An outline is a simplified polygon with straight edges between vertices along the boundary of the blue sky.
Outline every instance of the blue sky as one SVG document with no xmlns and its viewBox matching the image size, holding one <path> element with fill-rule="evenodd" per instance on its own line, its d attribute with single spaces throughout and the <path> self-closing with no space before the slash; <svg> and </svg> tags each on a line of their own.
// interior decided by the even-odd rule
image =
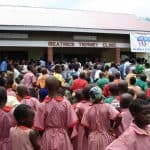
<svg viewBox="0 0 150 150">
<path fill-rule="evenodd" d="M 76 9 L 85 10 L 100 11 L 113 12 L 126 13 L 135 14 L 138 16 L 146 17 L 150 17 L 150 0 L 0 0 L 0 5 L 17 5 L 41 7 L 58 8 Z"/>
</svg>

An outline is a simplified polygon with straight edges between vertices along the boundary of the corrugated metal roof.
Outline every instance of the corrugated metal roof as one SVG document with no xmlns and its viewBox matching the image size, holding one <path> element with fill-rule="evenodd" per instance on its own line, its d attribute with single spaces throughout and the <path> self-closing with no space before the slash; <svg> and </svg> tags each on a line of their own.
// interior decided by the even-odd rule
<svg viewBox="0 0 150 150">
<path fill-rule="evenodd" d="M 18 6 L 20 7 L 8 6 L 0 6 L 0 26 L 8 26 L 6 27 L 14 26 L 23 27 L 27 26 L 31 26 L 32 28 L 37 27 L 50 27 L 61 28 L 90 29 L 112 30 L 134 31 L 137 31 L 150 32 L 150 22 L 140 19 L 134 15 L 130 14 L 107 13 L 105 12 L 84 11 L 80 10 L 58 9 L 53 9 L 28 7 Z"/>
</svg>

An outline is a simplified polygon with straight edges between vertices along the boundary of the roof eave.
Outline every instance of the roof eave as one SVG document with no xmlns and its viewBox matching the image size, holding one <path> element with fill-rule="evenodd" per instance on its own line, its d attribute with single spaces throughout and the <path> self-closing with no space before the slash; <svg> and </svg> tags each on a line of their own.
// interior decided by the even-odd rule
<svg viewBox="0 0 150 150">
<path fill-rule="evenodd" d="M 54 27 L 46 26 L 34 26 L 18 25 L 0 25 L 0 29 L 1 31 L 3 30 L 22 31 L 49 31 L 66 32 L 76 32 L 93 33 L 98 33 L 115 34 L 123 34 L 127 35 L 131 33 L 129 32 L 140 32 L 144 33 L 142 32 L 150 33 L 150 31 L 137 30 L 133 30 L 117 29 L 108 29 L 92 28 L 85 28 L 69 27 L 60 27 L 52 26 Z"/>
</svg>

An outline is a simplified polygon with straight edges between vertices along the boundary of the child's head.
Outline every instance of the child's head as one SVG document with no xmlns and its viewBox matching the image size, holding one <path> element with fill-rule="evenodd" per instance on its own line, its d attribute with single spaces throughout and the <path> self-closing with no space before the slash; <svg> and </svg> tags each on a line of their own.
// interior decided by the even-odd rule
<svg viewBox="0 0 150 150">
<path fill-rule="evenodd" d="M 120 72 L 116 72 L 115 74 L 115 78 L 118 79 L 122 78 L 121 77 Z"/>
<path fill-rule="evenodd" d="M 119 90 L 120 94 L 127 93 L 128 91 L 128 85 L 126 81 L 121 81 L 118 85 Z"/>
<path fill-rule="evenodd" d="M 21 104 L 15 108 L 14 112 L 14 116 L 16 120 L 18 125 L 20 125 L 24 126 L 29 127 L 29 128 L 33 126 L 34 118 L 34 112 L 31 108 L 30 106 L 23 104 Z"/>
<path fill-rule="evenodd" d="M 90 93 L 89 95 L 90 87 L 86 87 L 88 88 L 84 88 L 82 91 L 83 98 L 85 98 L 87 100 L 91 99 L 90 98 Z"/>
<path fill-rule="evenodd" d="M 146 94 L 144 91 L 141 91 L 137 93 L 137 98 L 145 100 L 147 99 Z"/>
<path fill-rule="evenodd" d="M 133 99 L 132 95 L 129 94 L 129 93 L 125 93 L 121 95 L 120 100 L 120 107 L 123 108 L 128 108 L 130 103 L 132 103 L 130 102 L 134 100 Z"/>
<path fill-rule="evenodd" d="M 5 105 L 7 101 L 7 93 L 5 88 L 4 87 L 0 87 L 0 108 L 3 108 Z"/>
<path fill-rule="evenodd" d="M 58 79 L 53 76 L 49 76 L 46 80 L 45 83 L 46 87 L 48 90 L 49 94 L 52 94 L 51 97 L 54 93 L 55 95 L 58 91 L 60 86 L 59 80 L 58 82 Z"/>
<path fill-rule="evenodd" d="M 134 76 L 130 78 L 130 83 L 131 85 L 135 85 L 136 81 L 136 76 L 135 78 Z"/>
<path fill-rule="evenodd" d="M 118 95 L 118 85 L 113 82 L 109 83 L 109 88 L 111 95 L 116 96 Z"/>
<path fill-rule="evenodd" d="M 108 76 L 109 82 L 113 82 L 115 78 L 116 77 L 112 74 L 108 74 L 110 75 Z"/>
<path fill-rule="evenodd" d="M 133 98 L 135 98 L 135 94 L 136 94 L 134 90 L 130 88 L 129 87 L 128 92 L 131 96 L 132 95 Z"/>
<path fill-rule="evenodd" d="M 75 96 L 76 102 L 80 102 L 81 101 L 83 96 L 82 93 L 82 89 L 78 89 L 75 93 Z"/>
<path fill-rule="evenodd" d="M 12 88 L 14 81 L 13 76 L 8 76 L 6 79 L 6 88 Z"/>
<path fill-rule="evenodd" d="M 29 91 L 27 87 L 21 85 L 17 87 L 16 92 L 17 96 L 21 97 L 19 98 L 24 98 L 24 97 L 29 95 Z"/>
<path fill-rule="evenodd" d="M 47 74 L 47 68 L 43 67 L 41 70 L 41 72 L 43 75 Z"/>
<path fill-rule="evenodd" d="M 150 106 L 149 102 L 142 99 L 137 99 L 133 101 L 132 101 L 129 106 L 129 109 L 131 113 L 134 118 L 134 120 L 135 124 L 139 126 L 141 128 L 145 127 L 146 125 L 150 124 Z"/>
<path fill-rule="evenodd" d="M 58 91 L 58 95 L 61 96 L 65 96 L 65 89 L 63 87 L 59 87 Z"/>
<path fill-rule="evenodd" d="M 101 88 L 100 88 L 97 86 L 93 87 L 92 87 L 89 92 L 91 99 L 93 103 L 99 103 L 102 99 L 102 92 Z"/>
</svg>

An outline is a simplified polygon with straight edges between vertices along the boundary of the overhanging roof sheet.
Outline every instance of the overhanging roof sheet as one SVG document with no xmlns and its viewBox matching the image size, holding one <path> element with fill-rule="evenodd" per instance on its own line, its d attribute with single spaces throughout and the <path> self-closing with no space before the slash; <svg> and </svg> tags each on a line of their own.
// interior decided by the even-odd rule
<svg viewBox="0 0 150 150">
<path fill-rule="evenodd" d="M 150 22 L 143 20 L 140 19 L 134 15 L 128 14 L 108 13 L 104 12 L 84 11 L 80 10 L 58 9 L 37 8 L 35 7 L 25 7 L 21 6 L 17 7 L 13 6 L 0 6 L 0 30 L 4 29 L 1 27 L 6 27 L 11 29 L 12 26 L 24 27 L 21 29 L 25 29 L 25 27 L 32 27 L 32 29 L 36 28 L 40 30 L 41 27 L 41 29 L 47 27 L 52 28 L 52 27 L 56 28 L 60 28 L 67 29 L 71 29 L 68 31 L 73 31 L 73 29 L 83 29 L 104 30 L 108 30 L 107 32 L 110 30 L 134 31 L 146 32 L 150 32 Z"/>
</svg>

